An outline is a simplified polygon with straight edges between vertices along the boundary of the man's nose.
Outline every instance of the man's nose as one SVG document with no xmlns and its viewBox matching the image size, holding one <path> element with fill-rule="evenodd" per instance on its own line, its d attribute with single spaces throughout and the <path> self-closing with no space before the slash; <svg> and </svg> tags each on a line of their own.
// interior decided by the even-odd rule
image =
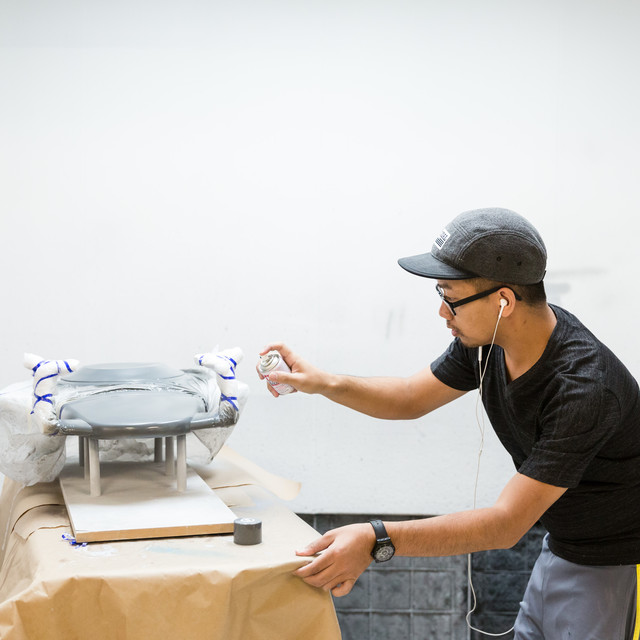
<svg viewBox="0 0 640 640">
<path fill-rule="evenodd" d="M 445 319 L 449 320 L 454 317 L 453 314 L 444 301 L 442 301 L 440 307 L 439 312 L 439 316 Z"/>
</svg>

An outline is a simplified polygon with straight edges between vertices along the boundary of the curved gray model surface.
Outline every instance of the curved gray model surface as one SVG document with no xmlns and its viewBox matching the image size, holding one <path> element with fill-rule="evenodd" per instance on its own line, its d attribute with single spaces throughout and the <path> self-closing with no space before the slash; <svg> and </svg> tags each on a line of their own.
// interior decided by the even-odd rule
<svg viewBox="0 0 640 640">
<path fill-rule="evenodd" d="M 107 363 L 105 364 L 97 364 L 83 367 L 74 372 L 62 377 L 63 381 L 75 384 L 105 384 L 109 385 L 116 384 L 148 383 L 179 377 L 185 375 L 183 371 L 160 363 Z"/>
<path fill-rule="evenodd" d="M 188 374 L 181 370 L 155 363 L 118 363 L 85 367 L 63 378 L 65 384 L 120 387 L 70 400 L 63 405 L 60 411 L 58 426 L 60 435 L 78 435 L 101 439 L 157 437 L 183 435 L 193 430 L 236 424 L 238 417 L 238 411 L 221 413 L 217 410 L 206 412 L 205 398 L 175 387 L 175 379 Z M 148 389 L 135 389 L 136 384 L 153 385 Z M 162 382 L 168 383 L 171 388 L 162 388 Z"/>
</svg>

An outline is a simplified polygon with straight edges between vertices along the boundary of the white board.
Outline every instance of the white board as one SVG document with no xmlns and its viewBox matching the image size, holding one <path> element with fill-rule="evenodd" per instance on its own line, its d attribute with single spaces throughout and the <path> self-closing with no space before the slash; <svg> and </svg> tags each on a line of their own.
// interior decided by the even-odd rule
<svg viewBox="0 0 640 640">
<path fill-rule="evenodd" d="M 60 476 L 60 482 L 76 542 L 88 542 L 148 538 L 184 536 L 232 532 L 235 515 L 196 472 L 188 468 L 186 490 L 182 492 L 177 491 L 175 476 L 166 476 L 164 463 L 144 462 L 117 462 L 113 463 L 101 463 L 101 496 L 91 497 L 89 480 L 84 478 L 84 469 L 76 464 L 67 465 Z"/>
</svg>

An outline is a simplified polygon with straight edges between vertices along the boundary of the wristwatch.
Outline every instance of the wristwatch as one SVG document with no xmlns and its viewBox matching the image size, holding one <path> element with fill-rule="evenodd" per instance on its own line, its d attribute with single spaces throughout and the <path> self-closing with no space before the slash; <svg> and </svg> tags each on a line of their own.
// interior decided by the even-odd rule
<svg viewBox="0 0 640 640">
<path fill-rule="evenodd" d="M 395 555 L 395 548 L 389 537 L 382 521 L 378 519 L 379 520 L 371 520 L 370 523 L 375 531 L 376 541 L 371 553 L 371 555 L 376 562 L 384 562 L 389 560 Z"/>
</svg>

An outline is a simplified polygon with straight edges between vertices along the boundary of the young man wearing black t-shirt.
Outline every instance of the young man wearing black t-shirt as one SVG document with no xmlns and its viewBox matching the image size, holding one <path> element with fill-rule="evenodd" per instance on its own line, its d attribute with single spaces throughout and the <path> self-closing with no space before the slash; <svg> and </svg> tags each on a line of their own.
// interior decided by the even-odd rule
<svg viewBox="0 0 640 640">
<path fill-rule="evenodd" d="M 355 524 L 332 530 L 298 554 L 317 557 L 295 573 L 311 585 L 331 590 L 336 597 L 347 594 L 373 557 L 380 562 L 393 556 L 447 556 L 512 546 L 540 519 L 548 532 L 525 594 L 515 626 L 515 640 L 554 640 L 573 637 L 583 640 L 637 640 L 640 633 L 635 607 L 640 559 L 640 393 L 636 381 L 617 358 L 570 313 L 546 302 L 543 282 L 546 266 L 546 249 L 538 232 L 526 219 L 507 209 L 481 209 L 462 213 L 437 237 L 430 252 L 398 261 L 410 273 L 435 280 L 442 303 L 439 311 L 454 339 L 449 348 L 430 367 L 408 378 L 360 378 L 326 373 L 305 362 L 283 344 L 271 344 L 265 351 L 278 348 L 293 372 L 269 374 L 269 382 L 284 382 L 303 392 L 321 394 L 338 403 L 382 419 L 418 418 L 474 389 L 479 389 L 493 428 L 513 460 L 516 470 L 493 506 L 415 521 Z"/>
</svg>

